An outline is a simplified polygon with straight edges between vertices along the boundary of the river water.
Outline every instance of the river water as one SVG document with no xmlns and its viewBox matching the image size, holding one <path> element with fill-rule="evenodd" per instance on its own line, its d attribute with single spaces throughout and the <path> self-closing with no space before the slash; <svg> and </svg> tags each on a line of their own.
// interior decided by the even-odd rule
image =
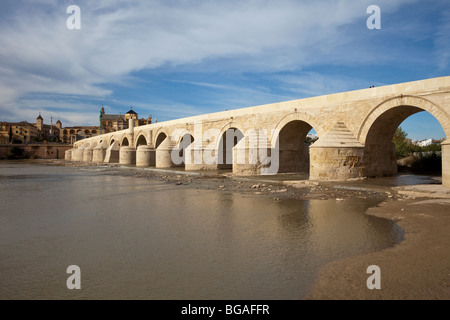
<svg viewBox="0 0 450 320">
<path fill-rule="evenodd" d="M 367 208 L 377 205 L 377 201 L 357 198 L 343 201 L 329 200 L 286 200 L 274 202 L 272 198 L 222 191 L 197 189 L 189 186 L 177 186 L 172 183 L 137 178 L 130 170 L 52 166 L 39 162 L 0 162 L 0 299 L 239 299 L 301 299 L 305 297 L 321 266 L 336 259 L 382 249 L 393 245 L 402 239 L 402 232 L 394 223 L 363 214 Z M 69 276 L 66 268 L 71 265 L 79 266 L 81 273 L 81 290 L 68 290 L 66 283 Z"/>
</svg>

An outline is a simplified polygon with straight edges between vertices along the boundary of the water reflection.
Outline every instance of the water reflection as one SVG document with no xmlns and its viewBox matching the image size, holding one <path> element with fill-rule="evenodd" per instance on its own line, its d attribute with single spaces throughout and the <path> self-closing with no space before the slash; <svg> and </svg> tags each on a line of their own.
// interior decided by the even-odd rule
<svg viewBox="0 0 450 320">
<path fill-rule="evenodd" d="M 344 256 L 353 255 L 391 246 L 398 240 L 398 233 L 391 222 L 363 215 L 364 210 L 377 203 L 354 199 L 339 202 L 334 200 L 288 200 L 276 202 L 269 198 L 206 190 L 135 178 L 130 173 L 117 170 L 81 170 L 77 168 L 55 167 L 21 164 L 7 166 L 0 163 L 0 175 L 8 177 L 0 180 L 1 203 L 0 224 L 0 271 L 1 277 L 0 298 L 5 299 L 201 299 L 297 299 L 305 296 L 319 268 L 325 263 Z M 70 291 L 65 287 L 67 265 L 78 264 L 82 272 L 82 290 Z"/>
</svg>

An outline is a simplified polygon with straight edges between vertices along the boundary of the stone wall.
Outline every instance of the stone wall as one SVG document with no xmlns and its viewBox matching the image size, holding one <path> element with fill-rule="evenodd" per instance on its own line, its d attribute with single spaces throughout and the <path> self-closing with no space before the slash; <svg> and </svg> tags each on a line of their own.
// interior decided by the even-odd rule
<svg viewBox="0 0 450 320">
<path fill-rule="evenodd" d="M 6 159 L 10 149 L 14 147 L 24 150 L 24 157 L 28 158 L 33 157 L 39 159 L 65 159 L 65 151 L 70 149 L 73 147 L 69 145 L 53 144 L 0 144 L 0 159 Z"/>
</svg>

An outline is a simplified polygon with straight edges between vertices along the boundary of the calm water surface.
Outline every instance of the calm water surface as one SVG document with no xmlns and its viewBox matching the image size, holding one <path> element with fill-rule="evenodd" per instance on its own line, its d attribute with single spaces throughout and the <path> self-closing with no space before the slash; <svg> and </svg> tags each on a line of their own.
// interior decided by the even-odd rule
<svg viewBox="0 0 450 320">
<path fill-rule="evenodd" d="M 25 162 L 0 162 L 0 299 L 301 299 L 305 297 L 321 266 L 336 259 L 389 247 L 401 240 L 402 234 L 400 228 L 388 221 L 364 215 L 365 210 L 378 203 L 366 199 L 336 200 L 290 200 L 275 202 L 270 198 L 219 191 L 204 190 L 134 177 L 132 172 L 118 169 L 61 167 Z M 69 275 L 65 272 L 69 265 L 78 265 L 81 269 L 81 290 L 68 290 L 66 284 Z"/>
</svg>

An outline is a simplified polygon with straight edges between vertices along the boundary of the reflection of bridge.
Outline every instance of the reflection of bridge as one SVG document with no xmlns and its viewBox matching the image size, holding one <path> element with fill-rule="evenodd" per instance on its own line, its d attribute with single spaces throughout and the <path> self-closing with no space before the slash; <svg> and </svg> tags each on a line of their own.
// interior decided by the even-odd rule
<svg viewBox="0 0 450 320">
<path fill-rule="evenodd" d="M 327 180 L 382 176 L 395 174 L 397 169 L 392 140 L 395 130 L 409 116 L 421 111 L 427 111 L 439 121 L 447 137 L 450 132 L 450 76 L 419 81 L 271 104 L 204 115 L 141 126 L 97 136 L 77 142 L 72 150 L 66 152 L 66 158 L 76 161 L 115 162 L 140 166 L 155 166 L 159 168 L 178 166 L 183 166 L 188 170 L 205 170 L 229 167 L 237 175 L 309 171 L 311 180 Z M 443 184 L 450 187 L 450 143 L 447 139 L 442 145 L 443 167 Z M 309 148 L 304 139 L 312 127 L 317 133 L 320 139 Z"/>
</svg>

